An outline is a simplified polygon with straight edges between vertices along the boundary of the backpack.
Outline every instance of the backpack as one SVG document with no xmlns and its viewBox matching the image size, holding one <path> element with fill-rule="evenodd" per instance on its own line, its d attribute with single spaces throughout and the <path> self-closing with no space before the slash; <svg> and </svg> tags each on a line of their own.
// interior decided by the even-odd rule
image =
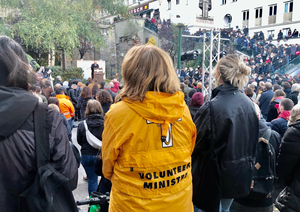
<svg viewBox="0 0 300 212">
<path fill-rule="evenodd" d="M 57 171 L 53 166 L 49 164 L 50 157 L 49 136 L 49 130 L 50 132 L 49 124 L 47 124 L 47 120 L 46 115 L 47 107 L 42 104 L 38 104 L 34 112 L 34 125 L 35 145 L 37 165 L 37 171 L 34 182 L 29 188 L 19 195 L 18 202 L 18 212 L 74 212 L 78 211 L 75 202 L 69 183 L 69 179 Z"/>
<path fill-rule="evenodd" d="M 257 145 L 256 152 L 256 158 L 254 163 L 252 181 L 251 186 L 251 190 L 247 198 L 261 200 L 266 198 L 270 198 L 273 190 L 273 186 L 275 182 L 276 176 L 276 153 L 273 147 L 269 142 L 271 134 L 271 129 L 267 129 L 267 130 L 259 140 Z"/>
</svg>

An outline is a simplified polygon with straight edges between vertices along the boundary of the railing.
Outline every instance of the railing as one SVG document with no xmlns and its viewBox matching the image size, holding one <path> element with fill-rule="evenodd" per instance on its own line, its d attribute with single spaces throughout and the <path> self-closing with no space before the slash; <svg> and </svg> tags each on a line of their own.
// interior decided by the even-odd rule
<svg viewBox="0 0 300 212">
<path fill-rule="evenodd" d="M 300 55 L 298 56 L 292 60 L 287 63 L 287 64 L 283 66 L 278 70 L 276 70 L 275 73 L 274 71 L 272 75 L 276 74 L 274 73 L 284 74 L 288 72 L 292 71 L 292 69 L 296 68 L 300 68 Z M 287 74 L 292 74 L 290 73 L 289 73 Z"/>
<path fill-rule="evenodd" d="M 152 31 L 156 32 L 157 34 L 158 30 L 157 26 L 149 22 L 145 22 L 145 25 L 144 26 Z"/>
</svg>

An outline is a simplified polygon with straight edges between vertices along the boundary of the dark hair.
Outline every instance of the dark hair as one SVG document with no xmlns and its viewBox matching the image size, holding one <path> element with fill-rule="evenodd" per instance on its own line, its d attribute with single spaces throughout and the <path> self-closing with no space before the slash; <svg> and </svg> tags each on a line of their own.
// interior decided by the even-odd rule
<svg viewBox="0 0 300 212">
<path fill-rule="evenodd" d="M 35 92 L 36 92 L 37 89 L 35 85 L 31 85 L 29 88 L 30 91 Z"/>
<path fill-rule="evenodd" d="M 98 91 L 98 84 L 95 84 L 92 88 L 92 96 L 94 97 Z"/>
<path fill-rule="evenodd" d="M 65 88 L 61 87 L 57 89 L 56 89 L 55 93 L 58 94 L 65 94 L 64 89 Z"/>
<path fill-rule="evenodd" d="M 41 92 L 41 87 L 40 86 L 36 86 L 36 92 L 39 93 Z"/>
<path fill-rule="evenodd" d="M 30 66 L 28 64 L 28 60 L 26 55 L 24 51 L 20 45 L 10 38 L 6 36 L 0 36 L 0 85 L 8 87 L 18 87 L 23 89 L 28 90 L 29 86 L 29 80 L 32 74 L 29 70 Z"/>
<path fill-rule="evenodd" d="M 109 92 L 105 90 L 102 89 L 98 91 L 96 95 L 96 99 L 101 103 L 101 105 L 105 103 L 113 103 L 113 100 Z"/>
<path fill-rule="evenodd" d="M 280 105 L 283 106 L 284 110 L 288 111 L 292 110 L 292 109 L 294 106 L 294 104 L 292 100 L 287 98 L 285 98 L 281 100 Z"/>
<path fill-rule="evenodd" d="M 81 98 L 86 99 L 86 98 L 90 98 L 92 96 L 92 92 L 90 88 L 86 86 L 86 87 L 83 88 L 81 94 L 80 93 Z"/>
<path fill-rule="evenodd" d="M 101 87 L 104 87 L 105 83 L 106 85 L 105 81 L 101 81 L 100 84 Z"/>
<path fill-rule="evenodd" d="M 244 89 L 244 94 L 245 92 L 246 96 L 251 97 L 255 94 L 254 93 L 252 89 L 248 87 Z"/>
<path fill-rule="evenodd" d="M 284 81 L 283 83 L 282 81 L 282 87 L 285 89 L 291 88 L 291 86 L 289 82 Z"/>
<path fill-rule="evenodd" d="M 59 106 L 59 100 L 55 97 L 49 97 L 48 102 L 48 106 L 50 104 L 54 104 L 58 106 Z"/>
<path fill-rule="evenodd" d="M 273 87 L 273 91 L 275 92 L 277 90 L 281 89 L 281 86 L 277 84 L 274 84 Z"/>
</svg>

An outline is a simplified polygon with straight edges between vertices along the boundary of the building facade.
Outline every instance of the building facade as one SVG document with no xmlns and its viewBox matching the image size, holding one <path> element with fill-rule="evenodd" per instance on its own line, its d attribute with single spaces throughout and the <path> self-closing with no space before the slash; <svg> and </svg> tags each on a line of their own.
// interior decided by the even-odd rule
<svg viewBox="0 0 300 212">
<path fill-rule="evenodd" d="M 223 28 L 229 27 L 227 23 L 224 20 L 224 16 L 229 13 L 232 17 L 232 21 L 231 25 L 234 29 L 238 28 L 243 29 L 246 25 L 249 29 L 250 37 L 256 32 L 262 31 L 267 38 L 270 34 L 276 40 L 280 29 L 283 32 L 283 36 L 287 36 L 288 30 L 294 31 L 294 29 L 300 30 L 300 0 L 251 0 L 253 1 L 245 0 L 212 0 L 213 6 L 212 13 L 215 18 L 215 22 L 216 26 Z"/>
</svg>

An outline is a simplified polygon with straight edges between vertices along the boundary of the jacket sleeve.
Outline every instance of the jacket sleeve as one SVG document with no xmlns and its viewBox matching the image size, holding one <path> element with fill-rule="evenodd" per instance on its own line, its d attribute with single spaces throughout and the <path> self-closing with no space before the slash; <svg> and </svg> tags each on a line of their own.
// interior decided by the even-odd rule
<svg viewBox="0 0 300 212">
<path fill-rule="evenodd" d="M 300 141 L 298 137 L 294 132 L 295 129 L 292 127 L 287 130 L 287 131 L 282 141 L 280 148 L 278 160 L 277 167 L 278 176 L 285 182 L 285 185 L 288 185 L 294 178 L 294 173 L 297 168 L 300 161 Z"/>
<path fill-rule="evenodd" d="M 105 118 L 104 127 L 105 125 L 104 130 L 102 136 L 102 153 L 103 167 L 102 169 L 104 177 L 108 179 L 110 181 L 113 173 L 114 167 L 119 155 L 120 147 L 125 141 L 129 139 L 130 138 L 126 138 L 126 135 L 119 135 L 115 129 L 113 123 L 111 123 L 110 118 L 106 114 Z"/>
<path fill-rule="evenodd" d="M 261 106 L 266 100 L 265 95 L 262 93 L 259 99 L 259 104 L 261 110 Z"/>
<path fill-rule="evenodd" d="M 85 135 L 86 137 L 84 130 L 85 132 L 85 128 L 83 122 L 82 122 L 78 125 L 77 132 L 77 143 L 80 145 L 82 145 L 84 137 Z"/>
<path fill-rule="evenodd" d="M 49 117 L 53 117 L 51 132 L 49 136 L 50 150 L 50 164 L 59 172 L 69 179 L 70 187 L 73 191 L 77 187 L 78 173 L 78 169 L 76 159 L 72 150 L 70 146 L 63 122 L 58 112 L 53 110 L 49 110 L 48 114 L 50 113 Z"/>
</svg>

